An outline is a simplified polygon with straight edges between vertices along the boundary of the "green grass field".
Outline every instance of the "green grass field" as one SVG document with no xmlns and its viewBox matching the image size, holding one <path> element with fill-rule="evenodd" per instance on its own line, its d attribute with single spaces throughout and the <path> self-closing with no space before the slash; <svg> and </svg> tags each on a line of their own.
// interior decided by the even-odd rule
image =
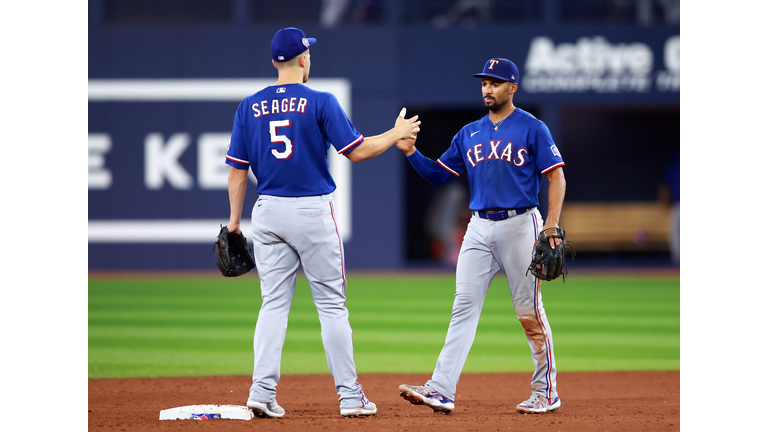
<svg viewBox="0 0 768 432">
<path fill-rule="evenodd" d="M 88 378 L 250 375 L 252 371 L 252 337 L 261 301 L 257 275 L 252 274 L 236 279 L 207 276 L 140 278 L 90 278 L 88 301 Z M 543 284 L 543 300 L 553 332 L 558 371 L 680 370 L 680 278 L 592 277 L 574 275 L 565 282 L 555 281 Z M 443 344 L 450 317 L 454 291 L 454 275 L 375 275 L 351 273 L 348 278 L 347 303 L 354 332 L 355 356 L 359 373 L 431 373 Z M 463 372 L 531 372 L 532 362 L 526 339 L 515 314 L 504 276 L 497 277 L 488 292 L 474 345 Z M 300 277 L 291 312 L 282 362 L 282 374 L 328 373 L 317 315 L 306 280 Z"/>
</svg>

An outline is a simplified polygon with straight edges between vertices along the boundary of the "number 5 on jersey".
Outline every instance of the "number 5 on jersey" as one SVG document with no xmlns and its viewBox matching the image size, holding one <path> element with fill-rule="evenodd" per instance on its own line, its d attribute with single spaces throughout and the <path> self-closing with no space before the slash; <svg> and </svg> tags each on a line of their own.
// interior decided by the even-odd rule
<svg viewBox="0 0 768 432">
<path fill-rule="evenodd" d="M 273 143 L 284 143 L 285 146 L 285 150 L 281 152 L 276 149 L 272 149 L 271 152 L 278 160 L 288 160 L 292 155 L 294 150 L 292 141 L 286 136 L 277 134 L 277 129 L 291 126 L 291 120 L 274 120 L 276 121 L 269 121 L 271 141 Z"/>
</svg>

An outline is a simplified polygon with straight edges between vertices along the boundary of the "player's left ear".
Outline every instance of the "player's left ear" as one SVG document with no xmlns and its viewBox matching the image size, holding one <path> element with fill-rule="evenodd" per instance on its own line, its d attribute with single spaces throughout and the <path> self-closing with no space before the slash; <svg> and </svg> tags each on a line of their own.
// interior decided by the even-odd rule
<svg viewBox="0 0 768 432">
<path fill-rule="evenodd" d="M 305 53 L 300 54 L 299 61 L 299 65 L 303 68 L 307 67 L 308 57 L 309 55 L 307 50 Z"/>
<path fill-rule="evenodd" d="M 517 91 L 518 85 L 517 83 L 510 83 L 509 91 L 510 95 L 512 95 Z"/>
</svg>

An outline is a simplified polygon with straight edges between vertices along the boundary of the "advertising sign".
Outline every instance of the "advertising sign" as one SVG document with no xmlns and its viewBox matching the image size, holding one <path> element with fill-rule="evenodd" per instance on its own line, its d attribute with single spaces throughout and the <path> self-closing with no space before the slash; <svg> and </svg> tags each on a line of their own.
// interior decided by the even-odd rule
<svg viewBox="0 0 768 432">
<path fill-rule="evenodd" d="M 680 35 L 670 36 L 665 42 L 661 62 L 663 69 L 654 70 L 654 51 L 650 45 L 644 42 L 618 43 L 612 42 L 603 35 L 577 37 L 576 41 L 556 43 L 550 36 L 537 36 L 532 39 L 525 62 L 521 82 L 523 90 L 530 93 L 647 93 L 652 91 L 663 92 L 680 92 Z"/>
<path fill-rule="evenodd" d="M 228 166 L 225 162 L 235 110 L 244 97 L 274 83 L 274 79 L 95 79 L 89 81 L 88 184 L 89 192 L 89 243 L 208 243 L 216 233 L 220 224 L 227 224 L 229 213 L 227 188 Z M 335 196 L 340 212 L 338 222 L 342 238 L 347 241 L 351 236 L 351 161 L 331 150 L 328 157 L 330 171 L 337 185 Z M 333 93 L 351 118 L 351 85 L 346 79 L 318 79 L 307 84 L 314 89 Z M 255 200 L 247 200 L 243 216 L 243 232 L 250 232 L 250 206 Z M 251 185 L 248 196 L 254 196 L 257 180 L 249 170 Z"/>
</svg>

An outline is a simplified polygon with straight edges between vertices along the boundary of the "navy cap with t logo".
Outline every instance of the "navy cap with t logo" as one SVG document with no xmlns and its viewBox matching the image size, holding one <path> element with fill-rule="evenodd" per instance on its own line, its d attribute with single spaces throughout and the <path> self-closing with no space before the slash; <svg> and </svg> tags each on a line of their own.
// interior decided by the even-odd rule
<svg viewBox="0 0 768 432">
<path fill-rule="evenodd" d="M 502 58 L 493 58 L 486 62 L 482 73 L 474 74 L 473 77 L 490 77 L 512 82 L 517 84 L 519 77 L 518 67 L 510 60 Z"/>
<path fill-rule="evenodd" d="M 306 50 L 317 41 L 316 38 L 307 38 L 301 29 L 290 27 L 279 30 L 274 37 L 271 46 L 272 59 L 277 62 L 284 62 L 292 59 Z"/>
</svg>

